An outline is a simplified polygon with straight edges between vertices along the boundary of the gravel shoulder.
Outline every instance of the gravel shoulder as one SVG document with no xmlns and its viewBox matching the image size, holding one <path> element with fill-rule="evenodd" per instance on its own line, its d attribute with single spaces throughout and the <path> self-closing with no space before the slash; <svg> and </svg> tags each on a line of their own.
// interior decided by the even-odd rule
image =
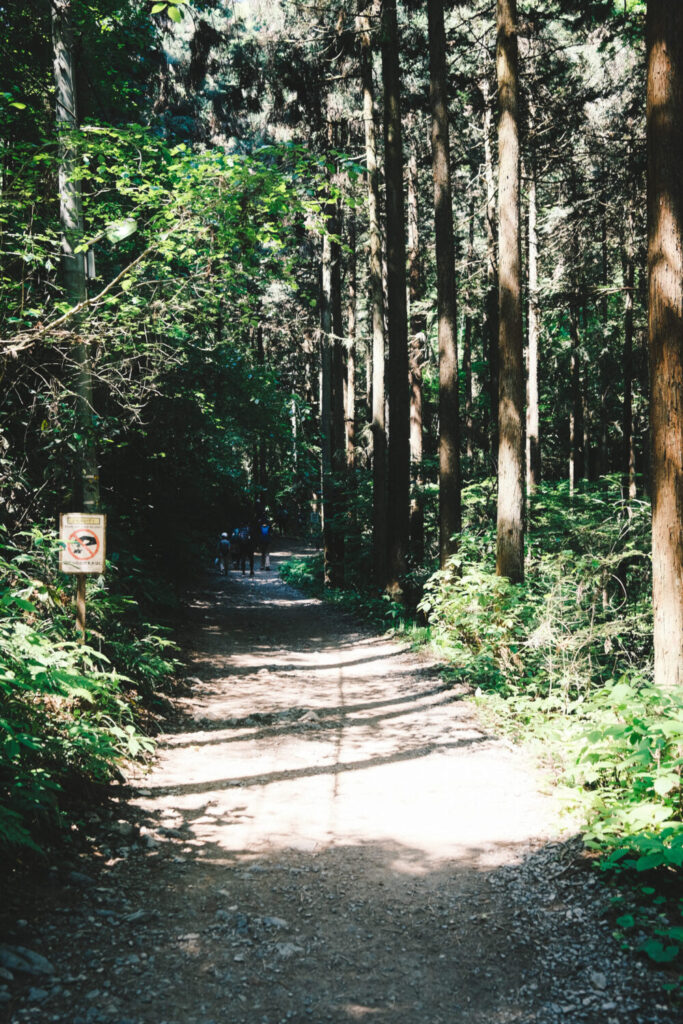
<svg viewBox="0 0 683 1024">
<path fill-rule="evenodd" d="M 577 841 L 561 831 L 551 793 L 524 754 L 485 730 L 460 691 L 444 686 L 437 663 L 362 628 L 284 584 L 274 572 L 211 578 L 191 599 L 182 638 L 191 684 L 149 770 L 129 777 L 109 816 L 92 814 L 92 851 L 77 863 L 55 866 L 32 892 L 6 893 L 0 949 L 0 1021 L 81 1024 L 262 1024 L 375 1021 L 385 1024 L 559 1024 L 673 1024 L 681 1015 L 660 993 L 663 977 L 619 950 L 604 912 L 611 894 L 579 860 Z"/>
</svg>

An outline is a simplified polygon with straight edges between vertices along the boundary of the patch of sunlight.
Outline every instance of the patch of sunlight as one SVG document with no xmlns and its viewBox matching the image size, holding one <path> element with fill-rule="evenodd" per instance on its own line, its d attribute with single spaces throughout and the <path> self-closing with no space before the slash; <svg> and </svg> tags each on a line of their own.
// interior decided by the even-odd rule
<svg viewBox="0 0 683 1024">
<path fill-rule="evenodd" d="M 390 863 L 391 870 L 398 874 L 416 877 L 424 877 L 430 872 L 425 862 L 419 864 L 412 860 L 408 860 L 402 857 L 398 857 Z"/>
<path fill-rule="evenodd" d="M 340 1008 L 345 1012 L 354 1020 L 361 1020 L 368 1016 L 384 1013 L 386 1011 L 381 1008 L 364 1006 L 359 1004 L 345 1004 Z"/>
</svg>

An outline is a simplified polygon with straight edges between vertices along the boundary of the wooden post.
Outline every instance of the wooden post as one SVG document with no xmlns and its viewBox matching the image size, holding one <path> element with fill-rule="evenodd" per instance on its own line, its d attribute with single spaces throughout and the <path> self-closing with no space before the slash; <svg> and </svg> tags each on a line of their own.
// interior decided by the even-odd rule
<svg viewBox="0 0 683 1024">
<path fill-rule="evenodd" d="M 77 575 L 77 598 L 76 602 L 77 606 L 77 627 L 80 633 L 80 642 L 84 644 L 85 640 L 86 599 L 86 584 L 87 574 L 81 573 Z"/>
</svg>

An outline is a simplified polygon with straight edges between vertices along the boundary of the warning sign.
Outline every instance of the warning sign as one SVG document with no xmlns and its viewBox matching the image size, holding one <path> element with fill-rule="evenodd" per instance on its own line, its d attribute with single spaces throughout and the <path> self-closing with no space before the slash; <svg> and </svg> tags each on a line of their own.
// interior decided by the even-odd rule
<svg viewBox="0 0 683 1024">
<path fill-rule="evenodd" d="M 60 515 L 60 570 L 66 573 L 102 573 L 105 569 L 105 544 L 106 516 L 82 513 L 70 513 Z"/>
</svg>

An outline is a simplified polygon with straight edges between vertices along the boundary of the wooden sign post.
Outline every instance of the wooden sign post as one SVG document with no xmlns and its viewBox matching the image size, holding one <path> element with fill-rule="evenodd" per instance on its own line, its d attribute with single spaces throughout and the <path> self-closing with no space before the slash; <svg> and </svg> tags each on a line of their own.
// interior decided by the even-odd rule
<svg viewBox="0 0 683 1024">
<path fill-rule="evenodd" d="M 85 642 L 86 598 L 86 580 L 88 574 L 102 574 L 105 570 L 106 530 L 106 515 L 83 513 L 62 513 L 60 517 L 60 571 L 77 576 L 76 620 L 81 642 Z"/>
</svg>

